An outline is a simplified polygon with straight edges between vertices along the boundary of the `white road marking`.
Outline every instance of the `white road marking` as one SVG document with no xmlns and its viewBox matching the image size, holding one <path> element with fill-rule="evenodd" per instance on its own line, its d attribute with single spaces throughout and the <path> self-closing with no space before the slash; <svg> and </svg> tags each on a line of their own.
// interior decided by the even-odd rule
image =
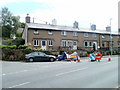
<svg viewBox="0 0 120 90">
<path fill-rule="evenodd" d="M 23 72 L 27 72 L 29 70 L 22 70 L 24 71 L 14 72 L 8 73 L 9 75 L 12 74 L 17 74 Z"/>
<path fill-rule="evenodd" d="M 29 83 L 31 82 L 27 82 L 20 84 L 9 87 L 7 88 L 13 88 L 24 85 Z"/>
<path fill-rule="evenodd" d="M 89 67 L 85 67 L 83 68 L 70 71 L 57 74 L 55 75 L 58 76 L 70 73 L 75 72 L 86 69 Z"/>
<path fill-rule="evenodd" d="M 17 72 L 12 72 L 5 74 L 3 72 L 2 76 L 9 75 L 16 74 L 29 71 L 30 70 L 25 70 Z"/>
<path fill-rule="evenodd" d="M 7 74 L 2 74 L 2 76 L 3 76 Z"/>
</svg>

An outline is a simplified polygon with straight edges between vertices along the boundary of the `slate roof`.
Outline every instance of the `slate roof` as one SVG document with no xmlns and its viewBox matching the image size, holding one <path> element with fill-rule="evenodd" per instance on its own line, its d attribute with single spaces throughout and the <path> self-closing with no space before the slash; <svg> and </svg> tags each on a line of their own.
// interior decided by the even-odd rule
<svg viewBox="0 0 120 90">
<path fill-rule="evenodd" d="M 111 33 L 105 30 L 97 30 L 99 29 L 95 30 L 91 30 L 86 28 L 75 28 L 68 26 L 52 25 L 48 24 L 44 24 L 32 23 L 28 23 L 26 24 L 28 28 L 42 29 L 56 30 L 60 30 L 63 31 L 61 30 L 68 31 L 72 31 L 83 32 L 94 33 L 105 34 L 109 34 Z M 112 34 L 118 35 L 118 32 L 112 32 Z"/>
</svg>

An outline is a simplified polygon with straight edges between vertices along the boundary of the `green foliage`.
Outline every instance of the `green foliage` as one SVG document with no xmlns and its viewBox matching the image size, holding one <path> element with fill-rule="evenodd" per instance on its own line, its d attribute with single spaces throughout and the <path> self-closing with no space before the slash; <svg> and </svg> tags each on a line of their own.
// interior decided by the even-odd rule
<svg viewBox="0 0 120 90">
<path fill-rule="evenodd" d="M 13 16 L 12 15 L 10 11 L 9 12 L 8 8 L 4 7 L 3 9 L 2 7 L 2 37 L 5 38 L 10 38 L 11 33 L 12 35 L 16 34 L 17 30 L 20 26 L 19 17 Z"/>
<path fill-rule="evenodd" d="M 13 16 L 11 17 L 12 21 L 12 24 L 13 22 L 12 27 L 13 27 L 11 31 L 11 34 L 16 34 L 17 31 L 20 26 L 19 17 Z"/>
<path fill-rule="evenodd" d="M 14 41 L 15 45 L 18 47 L 20 45 L 24 45 L 25 44 L 25 40 L 21 38 L 16 38 Z"/>
<path fill-rule="evenodd" d="M 22 28 L 25 28 L 25 23 L 20 23 L 20 27 Z"/>
<path fill-rule="evenodd" d="M 16 33 L 16 37 L 22 37 L 22 33 Z"/>
<path fill-rule="evenodd" d="M 1 45 L 3 50 L 4 48 L 8 49 L 16 49 L 18 47 L 15 45 Z"/>
<path fill-rule="evenodd" d="M 24 54 L 28 54 L 32 52 L 33 50 L 29 48 L 25 48 L 27 49 L 22 49 L 22 51 Z"/>
<path fill-rule="evenodd" d="M 12 49 L 16 49 L 18 47 L 15 45 L 9 45 L 8 48 Z"/>
<path fill-rule="evenodd" d="M 25 45 L 20 45 L 19 44 L 18 49 L 25 49 L 29 46 Z"/>
<path fill-rule="evenodd" d="M 7 37 L 5 38 L 10 38 L 10 33 L 12 29 L 13 28 L 9 25 L 5 25 L 7 26 L 2 26 L 2 37 L 4 38 Z"/>
<path fill-rule="evenodd" d="M 45 50 L 42 51 L 40 51 L 49 55 L 52 55 L 51 51 Z"/>
<path fill-rule="evenodd" d="M 3 7 L 5 8 L 2 8 L 2 23 L 3 25 L 1 26 L 12 25 L 11 17 L 12 15 L 10 11 L 9 11 L 7 7 Z"/>
<path fill-rule="evenodd" d="M 1 45 L 0 49 L 1 48 L 8 48 L 8 45 Z"/>
</svg>

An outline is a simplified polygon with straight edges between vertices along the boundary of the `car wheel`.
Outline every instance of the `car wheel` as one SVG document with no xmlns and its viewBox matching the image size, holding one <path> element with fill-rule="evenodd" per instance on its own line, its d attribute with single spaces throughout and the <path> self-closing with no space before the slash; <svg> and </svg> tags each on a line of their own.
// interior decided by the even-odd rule
<svg viewBox="0 0 120 90">
<path fill-rule="evenodd" d="M 30 58 L 29 61 L 32 62 L 35 60 L 32 58 Z"/>
<path fill-rule="evenodd" d="M 53 62 L 54 60 L 54 58 L 50 58 L 50 61 Z"/>
</svg>

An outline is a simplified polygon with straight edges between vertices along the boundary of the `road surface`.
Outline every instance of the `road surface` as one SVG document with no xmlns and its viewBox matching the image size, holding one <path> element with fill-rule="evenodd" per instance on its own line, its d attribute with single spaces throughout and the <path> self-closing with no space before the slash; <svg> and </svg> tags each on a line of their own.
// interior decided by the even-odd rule
<svg viewBox="0 0 120 90">
<path fill-rule="evenodd" d="M 106 57 L 101 60 L 101 62 L 91 62 L 86 58 L 81 59 L 81 62 L 68 62 L 64 61 L 48 62 L 34 62 L 30 63 L 22 62 L 9 62 L 3 61 L 2 63 L 2 67 L 3 71 L 1 77 L 2 75 L 2 88 L 116 88 L 119 86 L 118 83 L 118 56 L 113 56 L 111 62 L 108 62 Z"/>
</svg>

